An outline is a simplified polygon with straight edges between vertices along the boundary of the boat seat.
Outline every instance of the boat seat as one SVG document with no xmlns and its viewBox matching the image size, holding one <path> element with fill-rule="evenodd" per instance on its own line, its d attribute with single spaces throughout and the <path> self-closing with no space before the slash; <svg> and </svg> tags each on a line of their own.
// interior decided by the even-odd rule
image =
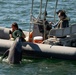
<svg viewBox="0 0 76 75">
<path fill-rule="evenodd" d="M 52 36 L 61 37 L 74 34 L 75 32 L 76 34 L 76 24 L 75 24 L 70 27 L 58 29 L 51 29 L 49 33 L 49 36 Z"/>
<path fill-rule="evenodd" d="M 33 29 L 33 37 L 38 36 L 42 36 L 42 34 L 39 30 L 39 28 L 37 24 L 34 24 Z"/>
</svg>

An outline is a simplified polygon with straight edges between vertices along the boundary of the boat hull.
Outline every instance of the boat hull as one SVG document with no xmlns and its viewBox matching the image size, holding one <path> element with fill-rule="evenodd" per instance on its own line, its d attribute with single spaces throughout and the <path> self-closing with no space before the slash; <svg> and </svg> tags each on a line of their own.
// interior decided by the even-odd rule
<svg viewBox="0 0 76 75">
<path fill-rule="evenodd" d="M 35 58 L 54 58 L 63 59 L 67 59 L 76 60 L 76 48 L 72 47 L 59 46 L 51 45 L 43 44 L 39 44 L 27 42 L 23 42 L 22 45 L 23 55 L 24 57 Z M 1 39 L 0 40 L 0 55 L 2 55 L 5 51 L 11 47 L 14 41 L 7 40 Z"/>
</svg>

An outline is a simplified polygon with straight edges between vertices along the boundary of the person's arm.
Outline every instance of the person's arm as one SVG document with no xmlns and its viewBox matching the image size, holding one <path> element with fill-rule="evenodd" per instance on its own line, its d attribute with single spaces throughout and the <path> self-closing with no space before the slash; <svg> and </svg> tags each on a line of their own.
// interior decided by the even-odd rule
<svg viewBox="0 0 76 75">
<path fill-rule="evenodd" d="M 60 21 L 57 22 L 51 26 L 55 27 L 53 28 L 57 27 L 57 26 L 59 22 Z"/>
<path fill-rule="evenodd" d="M 20 29 L 19 29 L 22 33 L 22 37 L 25 38 L 26 36 L 22 30 Z"/>
<path fill-rule="evenodd" d="M 26 38 L 26 36 L 22 31 L 22 37 L 25 38 Z"/>
<path fill-rule="evenodd" d="M 57 28 L 57 26 L 59 22 L 59 21 L 55 23 L 49 22 L 49 24 L 53 25 L 51 26 L 55 28 L 56 26 Z"/>
<path fill-rule="evenodd" d="M 14 37 L 12 37 L 12 32 L 13 31 L 9 30 L 9 35 L 10 39 Z"/>
</svg>

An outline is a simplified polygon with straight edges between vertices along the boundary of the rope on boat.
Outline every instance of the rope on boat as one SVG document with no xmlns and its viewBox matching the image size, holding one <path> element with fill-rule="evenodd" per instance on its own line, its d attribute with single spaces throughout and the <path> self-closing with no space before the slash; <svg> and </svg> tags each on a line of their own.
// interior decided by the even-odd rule
<svg viewBox="0 0 76 75">
<path fill-rule="evenodd" d="M 42 9 L 42 0 L 41 0 L 40 4 L 40 8 L 39 17 L 37 18 L 41 19 Z"/>
<path fill-rule="evenodd" d="M 56 18 L 55 20 L 56 15 L 56 11 L 58 3 L 58 0 L 56 0 L 56 3 L 54 15 L 54 22 L 56 22 Z"/>
<path fill-rule="evenodd" d="M 46 12 L 48 0 L 46 0 L 45 8 L 43 21 L 44 29 L 44 41 L 45 39 L 45 33 L 46 35 L 45 25 L 46 13 L 48 12 Z"/>
<path fill-rule="evenodd" d="M 44 20 L 46 17 L 46 12 L 48 0 L 46 0 L 45 8 L 44 15 Z"/>
<path fill-rule="evenodd" d="M 34 0 L 32 0 L 32 4 L 30 12 L 30 21 L 31 23 L 33 12 L 32 13 L 33 9 Z M 31 28 L 31 24 L 30 22 L 29 30 L 29 34 L 30 36 Z"/>
</svg>

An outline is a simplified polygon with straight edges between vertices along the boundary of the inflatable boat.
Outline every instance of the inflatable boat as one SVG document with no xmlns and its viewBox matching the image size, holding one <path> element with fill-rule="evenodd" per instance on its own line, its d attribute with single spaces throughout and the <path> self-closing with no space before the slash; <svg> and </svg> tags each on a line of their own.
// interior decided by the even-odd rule
<svg viewBox="0 0 76 75">
<path fill-rule="evenodd" d="M 37 58 L 52 58 L 67 59 L 76 60 L 76 31 L 75 27 L 76 29 L 76 24 L 72 25 L 71 26 L 71 27 L 64 28 L 58 29 L 52 29 L 50 30 L 48 36 L 47 34 L 47 38 L 46 35 L 47 31 L 45 29 L 45 24 L 42 22 L 45 22 L 41 20 L 41 13 L 42 13 L 40 9 L 40 17 L 38 19 L 34 17 L 32 12 L 33 10 L 33 0 L 32 1 L 32 5 L 31 16 L 31 20 L 32 18 L 30 25 L 32 22 L 33 28 L 32 32 L 31 30 L 30 32 L 31 28 L 31 24 L 29 30 L 30 31 L 24 31 L 24 33 L 26 36 L 25 40 L 27 41 L 25 42 L 23 42 L 22 45 L 23 55 L 24 57 Z M 0 27 L 0 55 L 2 55 L 5 51 L 11 47 L 14 41 L 15 40 L 9 39 L 9 32 L 10 28 Z M 47 1 L 49 0 L 46 0 L 46 4 L 47 6 Z M 56 5 L 57 5 L 58 0 L 57 0 Z M 42 0 L 41 1 L 41 6 L 42 4 Z M 44 14 L 44 18 L 46 17 Z M 46 11 L 46 6 L 45 9 Z M 65 36 L 67 37 L 64 37 Z"/>
<path fill-rule="evenodd" d="M 75 29 L 76 25 L 72 25 L 72 26 L 67 28 L 67 34 L 66 32 L 66 28 L 64 29 L 52 29 L 50 32 L 50 37 L 51 35 L 55 36 L 59 37 L 57 36 L 62 36 L 68 34 L 68 35 L 72 33 L 73 34 L 65 38 L 61 38 L 51 37 L 43 41 L 42 37 L 40 36 L 42 35 L 37 35 L 33 37 L 33 41 L 31 42 L 29 42 L 27 38 L 29 34 L 29 32 L 25 31 L 23 32 L 25 33 L 27 37 L 25 38 L 27 41 L 22 43 L 23 56 L 25 57 L 36 58 L 56 58 L 67 59 L 76 60 L 76 44 L 75 40 L 76 42 L 76 37 L 74 33 L 73 35 L 74 32 L 75 34 L 76 31 Z M 10 40 L 9 39 L 9 32 L 10 28 L 8 28 L 0 27 L 0 55 L 2 55 L 5 51 L 11 47 L 14 41 Z M 57 34 L 57 32 L 61 33 L 62 34 Z M 33 26 L 37 26 L 39 25 L 35 25 Z M 64 32 L 64 33 L 61 32 L 65 31 Z"/>
</svg>

